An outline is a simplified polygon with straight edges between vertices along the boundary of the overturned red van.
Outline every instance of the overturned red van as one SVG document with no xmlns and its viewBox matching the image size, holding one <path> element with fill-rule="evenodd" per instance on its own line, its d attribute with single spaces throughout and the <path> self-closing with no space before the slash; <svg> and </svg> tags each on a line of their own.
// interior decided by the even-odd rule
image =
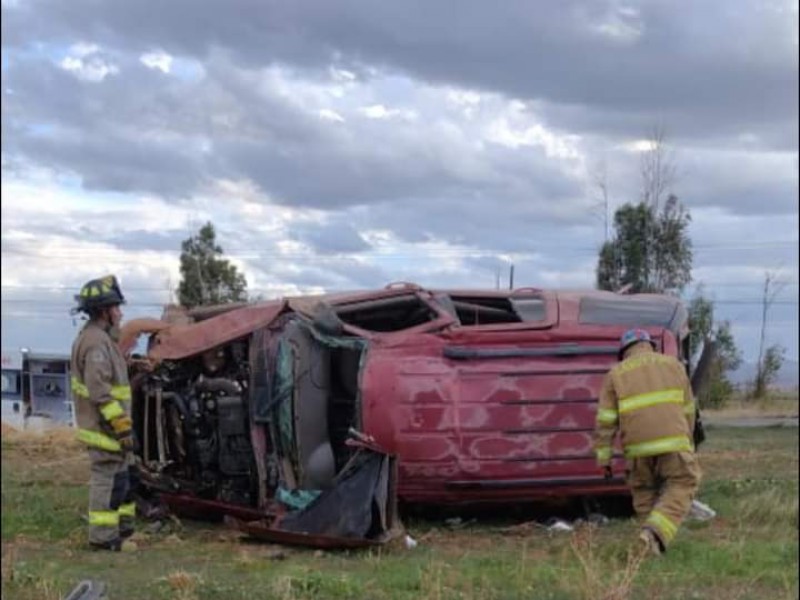
<svg viewBox="0 0 800 600">
<path fill-rule="evenodd" d="M 522 502 L 550 497 L 590 497 L 625 494 L 621 452 L 614 463 L 615 478 L 605 481 L 596 466 L 591 441 L 599 390 L 605 373 L 616 362 L 619 336 L 630 326 L 642 327 L 649 332 L 661 351 L 689 364 L 687 312 L 679 299 L 664 295 L 534 289 L 496 290 L 431 290 L 404 283 L 373 291 L 292 298 L 261 303 L 204 308 L 185 312 L 150 339 L 147 360 L 132 363 L 134 425 L 141 443 L 142 482 L 175 509 L 196 514 L 224 514 L 239 518 L 241 529 L 278 541 L 327 545 L 356 545 L 383 542 L 398 531 L 397 502 L 445 504 Z"/>
</svg>

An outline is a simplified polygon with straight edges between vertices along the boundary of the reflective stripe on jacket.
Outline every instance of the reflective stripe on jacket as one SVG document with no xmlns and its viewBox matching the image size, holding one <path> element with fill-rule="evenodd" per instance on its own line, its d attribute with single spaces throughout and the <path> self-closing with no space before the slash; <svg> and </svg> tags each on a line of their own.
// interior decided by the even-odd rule
<svg viewBox="0 0 800 600">
<path fill-rule="evenodd" d="M 612 447 L 615 434 L 619 432 L 625 456 L 629 459 L 683 451 L 693 451 L 692 432 L 694 427 L 695 409 L 690 383 L 682 364 L 675 358 L 654 352 L 648 344 L 639 344 L 631 350 L 628 357 L 609 371 L 604 380 L 598 404 L 595 434 L 595 452 L 599 465 L 607 465 L 612 457 Z"/>
<path fill-rule="evenodd" d="M 71 385 L 75 407 L 75 414 L 78 431 L 77 436 L 80 441 L 91 447 L 112 452 L 120 452 L 121 448 L 109 424 L 111 420 L 123 416 L 130 416 L 131 389 L 129 385 L 126 362 L 116 343 L 102 327 L 90 321 L 81 331 L 73 344 L 71 362 Z"/>
</svg>

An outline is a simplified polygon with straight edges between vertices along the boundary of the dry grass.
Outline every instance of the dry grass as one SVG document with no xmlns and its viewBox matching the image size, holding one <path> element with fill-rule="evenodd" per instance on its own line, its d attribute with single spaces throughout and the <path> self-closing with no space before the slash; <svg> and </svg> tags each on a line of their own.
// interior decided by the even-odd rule
<svg viewBox="0 0 800 600">
<path fill-rule="evenodd" d="M 42 431 L 24 430 L 15 430 L 4 425 L 2 441 L 5 449 L 12 451 L 15 462 L 22 464 L 35 464 L 37 469 L 19 470 L 24 474 L 20 479 L 28 484 L 39 482 L 47 482 L 53 485 L 82 485 L 87 483 L 89 475 L 89 459 L 84 446 L 75 439 L 75 429 L 67 427 L 54 428 Z"/>
<path fill-rule="evenodd" d="M 58 427 L 42 430 L 19 430 L 2 423 L 2 437 L 4 444 L 19 446 L 21 452 L 32 454 L 62 454 L 66 452 L 80 451 L 83 447 L 76 439 L 76 429 L 69 427 Z"/>
<path fill-rule="evenodd" d="M 200 576 L 183 570 L 178 570 L 170 573 L 163 579 L 174 593 L 175 600 L 197 600 L 197 588 L 202 582 Z"/>
<path fill-rule="evenodd" d="M 791 498 L 782 490 L 772 487 L 755 493 L 740 501 L 737 519 L 742 527 L 763 526 L 783 526 L 797 528 L 799 520 L 798 515 L 799 510 L 797 497 Z"/>
<path fill-rule="evenodd" d="M 2 548 L 2 583 L 4 588 L 12 584 L 27 585 L 31 597 L 37 600 L 61 600 L 61 595 L 55 582 L 50 577 L 41 577 L 33 575 L 29 569 L 21 568 L 26 564 L 18 559 L 18 545 L 12 542 L 6 543 L 4 541 Z"/>
<path fill-rule="evenodd" d="M 3 543 L 2 548 L 2 561 L 0 561 L 0 566 L 2 574 L 2 582 L 4 585 L 14 580 L 17 560 L 17 546 L 13 543 Z"/>
<path fill-rule="evenodd" d="M 8 436 L 12 436 L 19 432 L 17 429 L 5 423 L 2 423 L 2 428 L 0 431 L 2 433 L 2 437 L 5 438 Z"/>
<path fill-rule="evenodd" d="M 647 555 L 647 548 L 641 545 L 635 545 L 628 551 L 625 563 L 619 566 L 614 565 L 610 568 L 607 560 L 603 560 L 598 554 L 595 539 L 596 526 L 592 524 L 584 524 L 577 528 L 571 538 L 571 549 L 581 568 L 580 572 L 581 576 L 577 585 L 580 596 L 583 600 L 628 600 L 631 596 L 635 579 Z"/>
<path fill-rule="evenodd" d="M 729 419 L 766 417 L 781 417 L 798 416 L 800 412 L 800 402 L 797 392 L 771 395 L 762 400 L 754 400 L 740 396 L 733 398 L 721 409 L 703 409 L 703 414 L 713 418 L 722 420 Z"/>
</svg>

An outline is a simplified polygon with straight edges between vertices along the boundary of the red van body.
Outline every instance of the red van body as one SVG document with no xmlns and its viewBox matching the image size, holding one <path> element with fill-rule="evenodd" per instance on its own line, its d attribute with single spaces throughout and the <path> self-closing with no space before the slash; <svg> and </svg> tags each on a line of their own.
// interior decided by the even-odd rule
<svg viewBox="0 0 800 600">
<path fill-rule="evenodd" d="M 281 538 L 283 517 L 316 511 L 316 517 L 342 508 L 318 508 L 353 484 L 351 463 L 356 453 L 386 458 L 380 468 L 377 457 L 362 486 L 386 515 L 377 535 L 361 535 L 364 542 L 386 539 L 395 519 L 395 500 L 438 504 L 497 503 L 626 493 L 621 454 L 614 462 L 614 479 L 605 481 L 595 464 L 592 445 L 597 399 L 604 375 L 617 361 L 619 337 L 629 326 L 647 329 L 661 352 L 678 357 L 688 365 L 687 314 L 679 298 L 645 294 L 623 295 L 600 291 L 496 290 L 426 290 L 409 283 L 375 291 L 288 299 L 251 305 L 207 308 L 183 314 L 150 340 L 147 369 L 132 368 L 135 426 L 142 442 L 143 481 L 173 507 L 196 512 L 220 512 L 248 520 L 251 533 Z M 355 538 L 330 524 L 316 540 Z M 317 535 L 307 522 L 289 535 Z"/>
</svg>

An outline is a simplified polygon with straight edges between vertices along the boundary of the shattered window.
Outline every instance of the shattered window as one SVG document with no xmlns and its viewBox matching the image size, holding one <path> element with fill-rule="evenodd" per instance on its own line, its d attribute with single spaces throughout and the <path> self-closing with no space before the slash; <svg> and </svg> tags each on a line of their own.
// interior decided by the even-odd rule
<svg viewBox="0 0 800 600">
<path fill-rule="evenodd" d="M 399 331 L 436 320 L 439 316 L 430 306 L 414 294 L 376 299 L 336 306 L 334 310 L 339 318 L 345 323 L 368 331 L 383 332 Z"/>
<path fill-rule="evenodd" d="M 546 319 L 546 308 L 545 301 L 540 298 L 529 298 L 485 297 L 455 296 L 451 294 L 450 298 L 460 323 L 465 326 L 542 321 Z"/>
</svg>

